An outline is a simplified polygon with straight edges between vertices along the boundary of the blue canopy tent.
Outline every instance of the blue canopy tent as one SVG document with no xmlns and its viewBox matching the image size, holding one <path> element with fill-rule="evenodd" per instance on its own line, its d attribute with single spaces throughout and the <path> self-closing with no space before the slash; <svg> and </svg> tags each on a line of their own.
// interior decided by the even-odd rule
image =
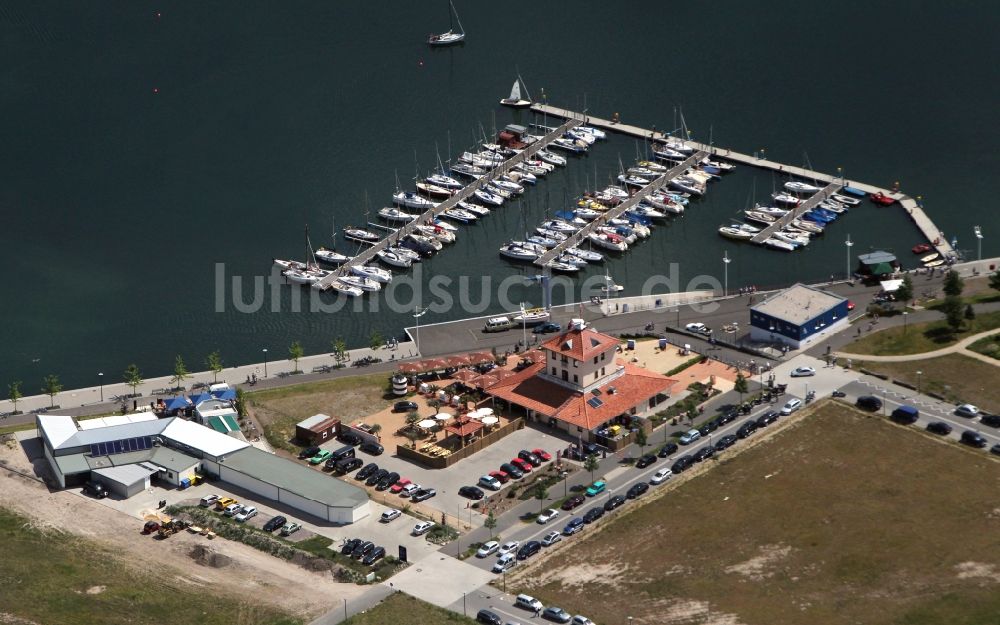
<svg viewBox="0 0 1000 625">
<path fill-rule="evenodd" d="M 226 389 L 224 390 L 214 391 L 210 394 L 217 399 L 225 401 L 231 401 L 235 400 L 237 396 L 235 390 L 231 389 Z"/>
<path fill-rule="evenodd" d="M 176 396 L 178 397 L 173 397 L 166 401 L 165 406 L 167 411 L 174 411 L 187 408 L 191 405 L 190 401 L 186 398 L 182 396 Z"/>
<path fill-rule="evenodd" d="M 196 406 L 203 401 L 210 399 L 213 397 L 210 393 L 201 393 L 197 394 L 190 395 L 190 400 L 192 404 Z"/>
</svg>

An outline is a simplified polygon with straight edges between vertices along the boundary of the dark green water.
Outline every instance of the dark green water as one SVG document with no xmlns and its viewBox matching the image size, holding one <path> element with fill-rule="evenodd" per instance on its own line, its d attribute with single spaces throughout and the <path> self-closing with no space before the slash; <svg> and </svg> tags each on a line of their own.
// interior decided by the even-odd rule
<svg viewBox="0 0 1000 625">
<path fill-rule="evenodd" d="M 304 225 L 310 223 L 315 244 L 328 244 L 332 217 L 340 226 L 363 220 L 365 191 L 373 212 L 389 200 L 396 170 L 404 182 L 413 177 L 415 155 L 423 171 L 434 165 L 436 143 L 445 159 L 449 132 L 453 155 L 470 144 L 475 134 L 512 121 L 512 113 L 497 106 L 519 69 L 535 97 L 544 87 L 550 102 L 607 116 L 618 111 L 624 121 L 667 129 L 679 104 L 696 138 L 747 152 L 766 147 L 768 157 L 829 171 L 843 166 L 848 178 L 883 184 L 898 180 L 910 195 L 921 195 L 937 224 L 974 255 L 973 225 L 985 228 L 984 255 L 1000 255 L 1000 219 L 996 218 L 998 5 L 990 3 L 835 3 L 814 0 L 789 3 L 542 3 L 529 8 L 480 3 L 457 4 L 469 41 L 461 48 L 430 50 L 422 42 L 427 33 L 448 28 L 444 2 L 148 3 L 0 2 L 0 215 L 0 262 L 3 266 L 0 383 L 22 378 L 31 394 L 44 374 L 57 372 L 68 385 L 94 385 L 100 370 L 111 380 L 132 361 L 148 376 L 169 372 L 176 353 L 198 370 L 206 353 L 218 347 L 229 365 L 258 360 L 264 346 L 277 356 L 298 339 L 312 352 L 326 349 L 337 334 L 360 346 L 373 328 L 398 334 L 409 316 L 387 312 L 355 314 L 215 312 L 215 264 L 224 262 L 227 275 L 265 275 L 272 257 L 302 256 Z M 731 255 L 730 286 L 819 279 L 844 270 L 846 233 L 857 242 L 855 252 L 873 247 L 896 249 L 905 259 L 920 236 L 898 209 L 858 208 L 805 251 L 789 255 L 727 243 L 713 229 L 744 207 L 756 176 L 757 197 L 762 201 L 775 183 L 770 174 L 743 169 L 714 186 L 706 198 L 608 269 L 634 293 L 648 276 L 679 262 L 682 283 L 699 274 L 721 275 L 723 251 Z M 529 191 L 522 206 L 503 207 L 484 223 L 464 230 L 460 242 L 424 266 L 422 273 L 502 277 L 522 272 L 495 254 L 501 242 L 540 219 L 547 206 L 557 210 L 596 175 L 602 182 L 635 157 L 636 142 L 618 136 Z M 428 323 L 466 315 L 455 310 L 423 318 Z M 538 298 L 537 287 L 512 291 L 512 297 Z"/>
</svg>

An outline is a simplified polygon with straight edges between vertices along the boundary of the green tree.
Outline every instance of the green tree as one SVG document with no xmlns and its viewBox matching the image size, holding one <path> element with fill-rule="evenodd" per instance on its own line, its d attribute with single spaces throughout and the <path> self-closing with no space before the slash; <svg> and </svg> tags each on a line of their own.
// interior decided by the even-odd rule
<svg viewBox="0 0 1000 625">
<path fill-rule="evenodd" d="M 974 310 L 972 304 L 967 304 L 965 309 L 964 316 L 965 319 L 970 321 L 974 320 L 976 315 Z"/>
<path fill-rule="evenodd" d="M 368 432 L 374 435 L 380 440 L 380 433 L 382 430 L 382 426 L 378 423 L 371 425 Z"/>
<path fill-rule="evenodd" d="M 435 410 L 435 416 L 439 413 L 441 405 L 441 401 L 437 399 L 432 399 L 427 401 L 427 405 Z"/>
<path fill-rule="evenodd" d="M 599 461 L 596 455 L 590 455 L 586 457 L 583 465 L 584 469 L 590 472 L 591 476 L 592 483 L 594 479 L 594 474 L 600 465 Z"/>
<path fill-rule="evenodd" d="M 960 297 L 956 295 L 948 295 L 945 299 L 942 305 L 942 310 L 945 314 L 947 323 L 953 332 L 957 332 L 962 326 L 964 309 L 962 301 Z"/>
<path fill-rule="evenodd" d="M 416 440 L 421 436 L 416 430 L 410 429 L 404 432 L 404 437 L 410 441 L 411 448 L 416 448 Z"/>
<path fill-rule="evenodd" d="M 961 296 L 964 286 L 964 282 L 955 270 L 950 270 L 945 276 L 943 287 L 943 290 L 946 296 Z"/>
<path fill-rule="evenodd" d="M 742 402 L 742 395 L 748 392 L 748 383 L 746 377 L 745 378 L 741 370 L 737 375 L 734 385 L 734 389 L 739 393 L 740 399 L 741 404 Z"/>
<path fill-rule="evenodd" d="M 535 487 L 534 492 L 534 496 L 539 502 L 540 506 L 539 510 L 540 514 L 543 509 L 544 503 L 547 499 L 549 495 L 548 491 L 541 482 Z"/>
<path fill-rule="evenodd" d="M 333 356 L 338 363 L 344 362 L 347 358 L 346 353 L 346 343 L 343 337 L 338 336 L 337 338 L 332 341 Z"/>
<path fill-rule="evenodd" d="M 51 374 L 43 378 L 42 392 L 50 397 L 50 408 L 54 406 L 54 398 L 63 388 L 59 381 L 58 375 Z"/>
<path fill-rule="evenodd" d="M 294 373 L 299 373 L 299 361 L 304 355 L 304 350 L 299 341 L 294 341 L 290 346 L 288 351 L 289 355 L 289 360 L 292 360 L 294 364 Z"/>
<path fill-rule="evenodd" d="M 895 293 L 896 300 L 903 303 L 904 305 L 908 302 L 913 299 L 913 288 L 912 281 L 909 275 L 905 275 L 901 284 Z"/>
<path fill-rule="evenodd" d="M 213 374 L 213 383 L 217 383 L 217 376 L 224 369 L 220 351 L 216 350 L 206 356 L 205 364 Z"/>
<path fill-rule="evenodd" d="M 385 342 L 384 338 L 378 330 L 373 330 L 370 336 L 369 346 L 373 351 L 377 351 L 382 348 Z"/>
<path fill-rule="evenodd" d="M 174 372 L 171 380 L 174 384 L 175 388 L 183 390 L 182 384 L 186 378 L 190 377 L 190 374 L 187 369 L 182 357 L 178 354 L 175 358 Z"/>
<path fill-rule="evenodd" d="M 142 374 L 135 363 L 128 365 L 124 373 L 123 378 L 127 385 L 132 388 L 132 395 L 136 394 L 137 387 L 143 383 Z"/>
<path fill-rule="evenodd" d="M 1000 269 L 990 274 L 988 283 L 991 289 L 1000 291 Z"/>
<path fill-rule="evenodd" d="M 246 418 L 248 413 L 247 395 L 242 387 L 238 387 L 236 390 L 235 408 L 239 417 L 242 418 Z"/>
<path fill-rule="evenodd" d="M 648 437 L 644 429 L 641 426 L 636 432 L 635 439 L 635 443 L 640 446 L 640 455 L 644 454 L 644 449 L 648 442 Z"/>
<path fill-rule="evenodd" d="M 498 523 L 493 511 L 490 511 L 484 521 L 484 525 L 490 532 L 490 536 L 492 540 L 493 537 L 493 533 Z"/>
<path fill-rule="evenodd" d="M 421 418 L 418 412 L 414 410 L 407 413 L 405 420 L 406 424 L 411 426 L 415 424 L 421 420 Z"/>
<path fill-rule="evenodd" d="M 23 396 L 21 389 L 22 382 L 18 380 L 13 382 L 8 385 L 9 393 L 8 397 L 13 404 L 14 412 L 16 414 L 18 413 L 17 408 L 17 403 Z"/>
</svg>

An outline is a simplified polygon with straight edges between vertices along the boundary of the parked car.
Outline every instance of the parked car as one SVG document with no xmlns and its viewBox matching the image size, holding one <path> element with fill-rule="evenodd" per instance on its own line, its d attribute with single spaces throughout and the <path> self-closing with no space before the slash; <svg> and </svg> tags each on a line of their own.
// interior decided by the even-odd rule
<svg viewBox="0 0 1000 625">
<path fill-rule="evenodd" d="M 569 521 L 562 531 L 563 535 L 570 536 L 578 532 L 583 529 L 585 522 L 582 517 L 575 517 Z"/>
<path fill-rule="evenodd" d="M 551 454 L 540 448 L 536 448 L 531 451 L 544 462 L 550 461 L 552 458 Z"/>
<path fill-rule="evenodd" d="M 369 463 L 362 468 L 355 476 L 355 479 L 360 480 L 365 480 L 379 470 L 379 466 L 374 463 Z"/>
<path fill-rule="evenodd" d="M 626 498 L 621 495 L 615 495 L 608 500 L 604 505 L 604 510 L 608 512 L 612 511 L 626 503 Z"/>
<path fill-rule="evenodd" d="M 527 461 L 520 458 L 513 458 L 510 463 L 512 464 L 521 470 L 524 474 L 531 472 L 533 468 L 531 463 Z"/>
<path fill-rule="evenodd" d="M 380 517 L 380 522 L 387 523 L 392 521 L 401 516 L 401 511 L 397 509 L 390 509 L 383 512 Z"/>
<path fill-rule="evenodd" d="M 739 414 L 737 410 L 732 409 L 718 416 L 715 420 L 718 424 L 720 426 L 727 424 L 734 421 L 738 418 Z"/>
<path fill-rule="evenodd" d="M 494 573 L 501 573 L 514 567 L 517 563 L 516 555 L 513 553 L 508 553 L 500 556 L 495 563 L 491 570 Z"/>
<path fill-rule="evenodd" d="M 216 511 L 222 511 L 230 505 L 232 504 L 239 503 L 236 499 L 229 497 L 223 497 L 216 501 Z"/>
<path fill-rule="evenodd" d="M 861 409 L 871 412 L 875 412 L 882 409 L 882 400 L 874 396 L 868 395 L 859 397 L 856 401 L 856 406 Z"/>
<path fill-rule="evenodd" d="M 374 486 L 380 482 L 389 475 L 390 472 L 386 469 L 381 469 L 381 468 L 369 476 L 365 483 L 369 486 Z"/>
<path fill-rule="evenodd" d="M 645 454 L 638 459 L 635 464 L 635 467 L 641 469 L 645 468 L 651 465 L 656 462 L 657 456 L 653 454 Z"/>
<path fill-rule="evenodd" d="M 489 476 L 496 479 L 500 484 L 504 484 L 510 481 L 511 477 L 506 472 L 502 471 L 493 471 L 489 473 Z"/>
<path fill-rule="evenodd" d="M 547 547 L 552 545 L 555 543 L 560 541 L 562 536 L 560 532 L 556 531 L 552 531 L 547 534 L 543 538 L 541 542 L 543 546 Z"/>
<path fill-rule="evenodd" d="M 650 480 L 650 483 L 654 485 L 658 485 L 668 480 L 672 477 L 673 473 L 670 468 L 661 468 L 655 473 Z"/>
<path fill-rule="evenodd" d="M 659 458 L 665 458 L 678 451 L 679 448 L 677 444 L 672 442 L 668 442 L 661 448 L 657 454 Z"/>
<path fill-rule="evenodd" d="M 405 485 L 400 492 L 400 496 L 406 498 L 410 498 L 417 491 L 421 489 L 420 485 L 413 483 Z"/>
<path fill-rule="evenodd" d="M 737 432 L 737 436 L 739 439 L 743 439 L 747 438 L 755 432 L 758 428 L 756 420 L 751 419 L 741 425 Z"/>
<path fill-rule="evenodd" d="M 216 503 L 220 499 L 217 494 L 212 494 L 204 496 L 200 499 L 199 505 L 203 507 L 210 507 Z"/>
<path fill-rule="evenodd" d="M 544 619 L 558 623 L 570 623 L 572 616 L 567 611 L 559 607 L 553 606 L 545 608 L 542 612 L 542 616 Z"/>
<path fill-rule="evenodd" d="M 573 509 L 585 502 L 585 497 L 580 495 L 576 495 L 568 498 L 561 506 L 562 510 L 568 511 Z"/>
<path fill-rule="evenodd" d="M 333 451 L 321 449 L 318 453 L 310 458 L 308 462 L 313 465 L 317 465 L 322 463 L 329 459 L 333 455 Z"/>
<path fill-rule="evenodd" d="M 940 421 L 932 421 L 926 426 L 926 430 L 934 434 L 943 435 L 949 435 L 952 431 L 952 426 L 946 422 Z"/>
<path fill-rule="evenodd" d="M 790 415 L 799 410 L 803 406 L 802 400 L 796 398 L 792 398 L 785 403 L 780 412 L 783 415 Z"/>
<path fill-rule="evenodd" d="M 647 492 L 649 488 L 649 484 L 645 482 L 639 482 L 630 487 L 626 493 L 626 497 L 630 499 L 634 499 L 638 497 Z"/>
<path fill-rule="evenodd" d="M 691 467 L 695 462 L 691 455 L 684 455 L 676 460 L 671 467 L 671 471 L 675 474 L 681 473 Z"/>
<path fill-rule="evenodd" d="M 893 410 L 893 411 L 890 415 L 890 419 L 901 424 L 907 425 L 916 422 L 919 417 L 919 410 L 912 406 L 906 405 L 902 405 Z"/>
<path fill-rule="evenodd" d="M 517 552 L 517 560 L 525 560 L 541 551 L 542 546 L 540 542 L 532 540 L 524 544 Z"/>
<path fill-rule="evenodd" d="M 380 455 L 384 452 L 384 448 L 381 444 L 370 441 L 364 441 L 359 447 L 360 450 L 366 453 L 373 455 Z"/>
<path fill-rule="evenodd" d="M 255 517 L 258 512 L 255 506 L 247 506 L 242 509 L 239 513 L 235 514 L 233 518 L 238 522 L 245 522 L 251 518 Z"/>
<path fill-rule="evenodd" d="M 391 485 L 395 484 L 399 480 L 401 476 L 395 472 L 391 472 L 378 481 L 376 485 L 376 491 L 384 491 L 388 489 Z"/>
<path fill-rule="evenodd" d="M 713 457 L 715 450 L 712 445 L 707 445 L 694 452 L 693 457 L 695 462 L 700 462 L 709 458 Z"/>
<path fill-rule="evenodd" d="M 779 413 L 775 411 L 768 411 L 758 417 L 756 421 L 758 427 L 766 427 L 779 419 Z"/>
<path fill-rule="evenodd" d="M 416 491 L 415 491 L 411 498 L 413 502 L 419 502 L 427 500 L 435 496 L 436 494 L 436 490 L 432 488 L 422 488 Z"/>
<path fill-rule="evenodd" d="M 418 403 L 411 401 L 397 401 L 393 406 L 392 411 L 397 413 L 415 411 L 419 409 Z"/>
<path fill-rule="evenodd" d="M 321 451 L 321 448 L 318 446 L 310 446 L 300 451 L 298 455 L 299 459 L 305 459 L 313 457 Z"/>
<path fill-rule="evenodd" d="M 345 542 L 341 549 L 341 554 L 349 556 L 355 548 L 363 542 L 360 538 L 352 538 Z"/>
<path fill-rule="evenodd" d="M 410 479 L 406 478 L 400 478 L 398 481 L 390 486 L 390 492 L 397 494 L 401 493 L 404 488 L 412 483 Z"/>
<path fill-rule="evenodd" d="M 719 439 L 715 444 L 716 451 L 722 451 L 729 448 L 736 443 L 738 439 L 736 435 L 732 434 L 728 434 Z"/>
<path fill-rule="evenodd" d="M 595 623 L 590 619 L 584 616 L 580 615 L 573 616 L 571 621 L 571 625 L 595 625 Z"/>
<path fill-rule="evenodd" d="M 499 542 L 492 540 L 481 545 L 481 546 L 476 553 L 476 557 L 480 558 L 484 558 L 489 556 L 497 552 L 499 548 Z"/>
<path fill-rule="evenodd" d="M 416 523 L 412 531 L 412 535 L 416 536 L 423 535 L 436 525 L 432 522 L 426 521 L 421 521 Z"/>
<path fill-rule="evenodd" d="M 816 371 L 813 367 L 807 366 L 802 366 L 794 369 L 790 372 L 790 377 L 808 377 L 816 375 Z"/>
<path fill-rule="evenodd" d="M 342 458 L 335 463 L 334 467 L 334 471 L 340 474 L 345 474 L 362 467 L 364 461 L 359 458 Z"/>
<path fill-rule="evenodd" d="M 995 428 L 1000 428 L 1000 415 L 988 414 L 982 413 L 981 417 L 980 422 L 984 425 Z"/>
<path fill-rule="evenodd" d="M 695 322 L 686 324 L 685 329 L 690 332 L 705 335 L 710 334 L 708 327 L 704 324 L 699 322 Z"/>
<path fill-rule="evenodd" d="M 280 530 L 280 534 L 287 537 L 300 530 L 302 527 L 299 523 L 295 522 L 289 522 L 284 525 Z"/>
<path fill-rule="evenodd" d="M 588 524 L 594 522 L 599 519 L 603 516 L 605 512 L 604 508 L 600 506 L 595 506 L 597 507 L 592 508 L 585 513 L 583 517 L 584 522 Z"/>
<path fill-rule="evenodd" d="M 83 488 L 84 492 L 100 499 L 105 498 L 109 495 L 107 488 L 101 483 L 92 479 L 86 483 Z"/>
<path fill-rule="evenodd" d="M 500 466 L 501 470 L 505 473 L 511 478 L 516 480 L 523 477 L 524 473 L 521 469 L 510 463 L 505 463 Z"/>
<path fill-rule="evenodd" d="M 360 559 L 373 551 L 376 545 L 371 541 L 363 541 L 355 547 L 355 549 L 350 554 L 353 559 Z"/>
<path fill-rule="evenodd" d="M 491 490 L 497 491 L 501 489 L 502 485 L 500 480 L 495 477 L 491 475 L 484 475 L 479 478 L 478 484 L 482 486 Z"/>
<path fill-rule="evenodd" d="M 556 518 L 560 514 L 559 510 L 553 509 L 551 508 L 546 510 L 539 514 L 536 520 L 537 524 L 545 524 Z"/>
<path fill-rule="evenodd" d="M 603 481 L 596 481 L 590 486 L 586 489 L 586 495 L 589 497 L 593 497 L 599 494 L 604 491 L 606 487 L 606 483 Z"/>
<path fill-rule="evenodd" d="M 263 531 L 270 533 L 282 527 L 287 523 L 287 519 L 283 516 L 279 516 L 273 517 L 263 525 Z"/>
<path fill-rule="evenodd" d="M 518 454 L 518 458 L 528 463 L 533 467 L 537 467 L 542 464 L 542 460 L 536 455 L 534 453 L 527 450 L 520 450 Z"/>
<path fill-rule="evenodd" d="M 386 550 L 381 546 L 375 546 L 368 554 L 363 557 L 362 562 L 364 564 L 370 566 L 374 565 L 377 561 L 385 556 Z"/>
<path fill-rule="evenodd" d="M 964 430 L 960 438 L 960 442 L 967 445 L 978 448 L 985 448 L 988 444 L 987 439 L 981 434 L 972 430 Z"/>
<path fill-rule="evenodd" d="M 514 606 L 532 611 L 541 611 L 544 607 L 541 601 L 525 594 L 519 594 L 515 599 Z"/>
<path fill-rule="evenodd" d="M 532 333 L 537 334 L 557 333 L 561 331 L 561 325 L 556 323 L 551 322 L 547 322 L 533 328 Z"/>
<path fill-rule="evenodd" d="M 346 430 L 338 433 L 337 440 L 347 445 L 354 446 L 358 446 L 363 442 L 361 437 L 353 432 Z"/>
<path fill-rule="evenodd" d="M 224 516 L 232 517 L 238 514 L 242 511 L 243 506 L 238 503 L 232 503 L 225 507 L 223 511 Z"/>
<path fill-rule="evenodd" d="M 996 455 L 1000 455 L 1000 443 L 993 445 L 990 450 L 990 453 Z"/>
<path fill-rule="evenodd" d="M 476 501 L 481 500 L 486 496 L 483 490 L 475 486 L 467 486 L 459 487 L 458 493 L 459 495 Z"/>
<path fill-rule="evenodd" d="M 974 405 L 970 404 L 962 404 L 957 406 L 954 412 L 956 415 L 970 418 L 974 418 L 978 416 L 980 412 L 979 408 Z"/>
<path fill-rule="evenodd" d="M 701 434 L 698 430 L 692 429 L 683 434 L 678 441 L 683 445 L 688 445 L 701 438 Z"/>
<path fill-rule="evenodd" d="M 505 554 L 512 553 L 516 552 L 520 545 L 520 541 L 508 541 L 501 545 L 499 552 L 500 557 Z"/>
<path fill-rule="evenodd" d="M 697 429 L 702 438 L 706 437 L 717 429 L 718 427 L 717 423 L 713 420 L 707 422 Z"/>
</svg>

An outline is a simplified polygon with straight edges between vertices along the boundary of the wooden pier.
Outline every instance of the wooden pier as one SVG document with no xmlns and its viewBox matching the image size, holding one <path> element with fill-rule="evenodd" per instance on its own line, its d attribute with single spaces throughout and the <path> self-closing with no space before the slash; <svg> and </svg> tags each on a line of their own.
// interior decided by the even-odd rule
<svg viewBox="0 0 1000 625">
<path fill-rule="evenodd" d="M 415 231 L 416 225 L 430 223 L 444 211 L 454 207 L 460 202 L 470 198 L 476 190 L 481 188 L 489 182 L 505 174 L 518 164 L 534 156 L 539 150 L 543 149 L 555 139 L 560 137 L 567 131 L 580 124 L 579 119 L 571 118 L 564 123 L 527 147 L 521 152 L 506 160 L 481 178 L 472 182 L 447 199 L 421 214 L 411 222 L 402 225 L 393 233 L 375 243 L 312 286 L 322 291 L 331 288 L 332 284 L 342 277 L 350 273 L 351 267 L 364 265 L 375 259 L 378 252 L 400 241 L 407 235 Z"/>
<path fill-rule="evenodd" d="M 533 262 L 542 267 L 547 267 L 550 262 L 563 254 L 565 250 L 587 241 L 590 233 L 600 226 L 605 225 L 611 220 L 618 217 L 635 206 L 647 196 L 669 184 L 673 179 L 682 175 L 708 154 L 702 151 L 697 151 L 690 157 L 671 168 L 647 185 L 638 190 L 627 200 L 618 205 L 607 210 L 599 217 L 595 219 L 541 256 Z"/>
<path fill-rule="evenodd" d="M 840 183 L 836 182 L 828 185 L 794 207 L 786 214 L 775 220 L 775 222 L 765 228 L 751 239 L 752 243 L 761 244 L 773 235 L 778 230 L 783 228 L 802 215 L 816 207 L 823 201 L 829 198 L 832 194 L 837 192 L 841 187 Z"/>
<path fill-rule="evenodd" d="M 842 187 L 849 186 L 870 193 L 881 193 L 896 200 L 907 213 L 924 236 L 944 258 L 954 257 L 955 251 L 940 230 L 926 214 L 916 200 L 902 193 L 836 176 L 768 160 L 762 155 L 750 155 L 689 140 L 682 140 L 686 145 L 716 157 L 750 166 L 773 170 L 779 173 L 827 184 L 827 188 L 821 193 L 839 191 Z M 577 121 L 583 124 L 648 140 L 664 139 L 668 135 L 648 129 L 596 117 L 567 109 L 536 103 L 530 107 L 534 112 Z"/>
</svg>

